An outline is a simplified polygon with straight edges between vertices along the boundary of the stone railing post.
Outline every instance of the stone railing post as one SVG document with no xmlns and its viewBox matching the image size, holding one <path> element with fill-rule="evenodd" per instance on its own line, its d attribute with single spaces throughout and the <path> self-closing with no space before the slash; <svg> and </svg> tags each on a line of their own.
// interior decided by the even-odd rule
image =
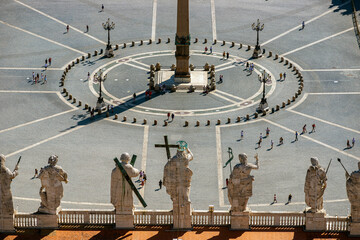
<svg viewBox="0 0 360 240">
<path fill-rule="evenodd" d="M 14 219 L 14 215 L 8 215 L 0 214 L 0 232 L 14 232 L 15 230 L 13 225 Z"/>
<path fill-rule="evenodd" d="M 116 213 L 115 216 L 115 228 L 120 229 L 133 229 L 134 227 L 134 214 L 132 213 Z"/>
<path fill-rule="evenodd" d="M 38 228 L 45 229 L 57 229 L 58 227 L 58 215 L 56 214 L 36 214 L 36 216 L 38 224 Z"/>
<path fill-rule="evenodd" d="M 90 224 L 90 212 L 89 211 L 85 211 L 84 214 L 84 224 Z"/>
<path fill-rule="evenodd" d="M 250 228 L 249 223 L 250 213 L 249 211 L 245 211 L 243 212 L 231 212 L 230 215 L 231 230 L 249 230 Z"/>
<path fill-rule="evenodd" d="M 305 217 L 305 227 L 306 231 L 325 231 L 326 229 L 326 222 L 325 215 L 326 215 L 325 211 L 323 212 L 306 212 Z"/>
</svg>

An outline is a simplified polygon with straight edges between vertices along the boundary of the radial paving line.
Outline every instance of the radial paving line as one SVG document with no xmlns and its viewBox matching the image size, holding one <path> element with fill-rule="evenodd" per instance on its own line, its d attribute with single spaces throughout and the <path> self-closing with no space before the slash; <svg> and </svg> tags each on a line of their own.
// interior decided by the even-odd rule
<svg viewBox="0 0 360 240">
<path fill-rule="evenodd" d="M 126 62 L 124 62 L 124 64 L 132 67 L 140 69 L 140 70 L 149 71 L 149 69 L 144 68 L 130 63 Z"/>
<path fill-rule="evenodd" d="M 360 71 L 360 69 L 304 69 L 301 71 L 318 72 L 330 72 L 345 71 Z"/>
<path fill-rule="evenodd" d="M 150 65 L 140 62 L 134 59 L 131 59 L 130 62 L 133 62 L 148 68 L 149 70 L 150 66 Z"/>
<path fill-rule="evenodd" d="M 306 45 L 290 51 L 280 55 L 281 56 L 285 56 L 287 55 L 298 51 L 311 46 L 324 41 L 332 38 L 342 34 L 351 30 L 353 30 L 353 27 L 350 28 L 345 30 L 344 30 L 340 32 L 324 38 L 311 43 Z"/>
<path fill-rule="evenodd" d="M 211 15 L 212 25 L 212 29 L 213 41 L 217 39 L 216 24 L 215 9 L 215 4 L 214 0 L 210 0 L 211 2 Z"/>
<path fill-rule="evenodd" d="M 43 68 L 33 68 L 29 67 L 31 68 L 17 67 L 0 67 L 0 70 L 35 70 L 40 71 L 45 69 Z M 63 70 L 62 68 L 53 68 L 49 67 L 45 70 L 47 71 L 52 70 L 56 71 Z"/>
<path fill-rule="evenodd" d="M 344 151 L 338 149 L 322 142 L 309 137 L 304 135 L 300 135 L 300 137 L 302 137 L 313 142 L 318 143 L 318 144 L 330 149 L 337 152 L 349 157 L 353 158 L 359 161 L 360 161 L 360 157 L 355 156 Z M 274 125 L 287 131 L 293 133 L 295 133 L 295 130 L 292 130 L 277 123 L 271 121 L 267 119 L 262 119 L 262 120 Z"/>
<path fill-rule="evenodd" d="M 312 22 L 329 13 L 333 12 L 337 10 L 341 7 L 351 2 L 349 1 L 346 2 L 321 14 L 320 15 L 313 18 L 307 21 L 305 21 L 305 24 L 311 23 Z M 289 33 L 302 27 L 302 25 L 301 24 L 273 38 L 266 41 L 266 42 L 259 44 L 263 46 L 283 36 L 288 34 Z"/>
<path fill-rule="evenodd" d="M 234 104 L 239 104 L 239 102 L 234 101 L 217 93 L 215 92 L 211 92 L 208 94 L 210 94 L 225 100 Z"/>
<path fill-rule="evenodd" d="M 44 37 L 39 35 L 23 29 L 12 25 L 10 24 L 0 20 L 0 24 L 1 23 L 10 27 L 18 30 L 29 34 L 31 35 L 47 41 L 63 47 L 73 51 L 79 53 L 83 55 L 87 54 L 86 53 L 76 49 L 70 47 L 60 43 Z"/>
<path fill-rule="evenodd" d="M 220 90 L 216 89 L 215 92 L 220 93 L 224 95 L 226 95 L 233 98 L 237 99 L 241 101 L 244 101 L 245 99 L 235 96 L 226 92 L 224 92 Z"/>
<path fill-rule="evenodd" d="M 52 140 L 70 133 L 74 131 L 78 130 L 86 126 L 87 125 L 82 125 L 84 126 L 77 126 L 67 131 L 61 133 L 52 137 L 48 138 L 36 143 L 21 149 L 6 155 L 6 157 L 10 157 L 17 154 L 30 149 L 37 146 Z"/>
<path fill-rule="evenodd" d="M 55 21 L 65 26 L 69 25 L 55 18 L 50 16 L 51 15 L 45 14 L 45 13 L 38 10 L 28 5 L 17 0 L 13 0 L 16 2 L 38 13 Z M 70 28 L 90 38 L 103 44 L 107 44 L 107 43 L 103 41 L 84 32 L 74 27 L 70 26 Z"/>
<path fill-rule="evenodd" d="M 154 41 L 155 41 L 156 29 L 156 23 L 157 7 L 157 0 L 153 0 L 153 10 L 152 25 L 152 29 L 151 40 Z"/>
</svg>

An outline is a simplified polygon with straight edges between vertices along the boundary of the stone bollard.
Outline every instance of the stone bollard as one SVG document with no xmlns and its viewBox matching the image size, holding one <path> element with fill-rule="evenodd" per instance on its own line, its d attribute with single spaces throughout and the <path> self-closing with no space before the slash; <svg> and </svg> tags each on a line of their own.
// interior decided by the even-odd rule
<svg viewBox="0 0 360 240">
<path fill-rule="evenodd" d="M 207 43 L 207 39 L 205 37 L 204 42 L 205 43 Z"/>
<path fill-rule="evenodd" d="M 149 40 L 148 44 L 152 44 L 152 39 L 149 39 Z"/>
<path fill-rule="evenodd" d="M 295 100 L 295 96 L 293 96 L 292 99 L 293 103 Z"/>
<path fill-rule="evenodd" d="M 98 55 L 98 51 L 95 50 L 94 52 L 94 56 L 97 56 Z"/>
<path fill-rule="evenodd" d="M 274 60 L 278 59 L 278 54 L 276 54 Z"/>
<path fill-rule="evenodd" d="M 157 64 L 156 62 L 155 69 L 156 71 L 160 71 L 161 70 L 161 66 L 159 62 Z"/>
<path fill-rule="evenodd" d="M 67 92 L 66 88 L 63 88 L 63 93 L 66 93 Z"/>
<path fill-rule="evenodd" d="M 289 64 L 288 63 L 288 60 L 285 60 L 285 65 Z"/>
<path fill-rule="evenodd" d="M 210 120 L 207 120 L 207 126 L 210 126 Z"/>
<path fill-rule="evenodd" d="M 240 122 L 241 119 L 239 115 L 237 118 L 237 122 Z"/>
<path fill-rule="evenodd" d="M 251 50 L 251 46 L 249 44 L 247 48 L 248 51 Z"/>
<path fill-rule="evenodd" d="M 91 58 L 91 53 L 88 53 L 87 58 Z"/>
<path fill-rule="evenodd" d="M 171 66 L 171 70 L 174 71 L 176 70 L 176 68 L 175 64 L 172 64 Z M 191 63 L 190 65 L 192 65 Z"/>
<path fill-rule="evenodd" d="M 184 127 L 188 127 L 189 124 L 188 121 L 185 121 Z"/>
<path fill-rule="evenodd" d="M 212 65 L 211 64 L 210 69 L 213 73 L 215 70 L 215 66 L 213 65 Z M 214 73 L 214 74 L 215 74 L 216 73 Z"/>
<path fill-rule="evenodd" d="M 263 49 L 262 54 L 264 55 L 266 51 L 266 49 Z"/>
<path fill-rule="evenodd" d="M 68 92 L 65 92 L 65 97 L 68 96 Z"/>
<path fill-rule="evenodd" d="M 136 123 L 137 119 L 135 118 L 133 118 L 133 123 Z"/>
<path fill-rule="evenodd" d="M 242 43 L 240 43 L 239 47 L 241 50 L 242 46 Z"/>
<path fill-rule="evenodd" d="M 155 71 L 155 67 L 152 63 L 150 66 L 150 71 Z"/>
<path fill-rule="evenodd" d="M 289 98 L 287 101 L 287 105 L 290 105 L 291 104 L 291 100 Z"/>
<path fill-rule="evenodd" d="M 217 120 L 217 125 L 220 125 L 221 123 L 220 119 Z"/>
<path fill-rule="evenodd" d="M 76 103 L 76 98 L 73 98 L 73 103 Z"/>
<path fill-rule="evenodd" d="M 195 67 L 193 64 L 190 64 L 189 67 L 191 71 L 194 71 Z"/>
<path fill-rule="evenodd" d="M 279 111 L 280 110 L 280 106 L 278 105 L 276 105 L 276 111 Z"/>
<path fill-rule="evenodd" d="M 103 54 L 103 49 L 100 49 L 100 51 L 99 55 Z"/>
<path fill-rule="evenodd" d="M 294 65 L 293 70 L 294 71 L 296 71 L 296 67 Z"/>
<path fill-rule="evenodd" d="M 195 43 L 197 43 L 198 42 L 198 38 L 195 38 L 194 44 Z"/>
<path fill-rule="evenodd" d="M 233 43 L 232 41 L 231 47 L 234 47 L 235 45 L 234 41 Z"/>
<path fill-rule="evenodd" d="M 88 104 L 85 104 L 85 109 L 87 110 L 89 108 Z"/>
<path fill-rule="evenodd" d="M 75 62 L 73 60 L 71 66 L 72 64 L 72 68 L 75 64 Z"/>
<path fill-rule="evenodd" d="M 118 50 L 119 46 L 117 43 L 115 46 L 115 50 Z"/>
<path fill-rule="evenodd" d="M 284 58 L 282 56 L 280 59 L 280 62 L 283 62 L 284 60 Z"/>
<path fill-rule="evenodd" d="M 249 120 L 250 118 L 248 114 L 246 116 L 246 120 Z"/>
<path fill-rule="evenodd" d="M 301 95 L 301 92 L 303 91 L 299 90 L 298 90 L 297 94 L 300 95 Z"/>
<path fill-rule="evenodd" d="M 168 124 L 168 122 L 166 121 L 164 121 L 164 126 L 167 126 Z"/>
<path fill-rule="evenodd" d="M 76 60 L 77 65 L 80 61 L 80 59 L 78 57 Z"/>
<path fill-rule="evenodd" d="M 295 93 L 295 98 L 299 97 L 298 96 L 298 93 Z"/>
<path fill-rule="evenodd" d="M 258 118 L 258 113 L 256 111 L 254 114 L 254 118 Z"/>
<path fill-rule="evenodd" d="M 204 66 L 204 70 L 207 71 L 209 71 L 210 68 L 208 63 L 207 62 Z"/>
<path fill-rule="evenodd" d="M 109 117 L 109 112 L 106 112 L 106 117 Z"/>
<path fill-rule="evenodd" d="M 60 83 L 60 87 L 64 86 L 64 82 L 63 81 Z"/>
<path fill-rule="evenodd" d="M 272 53 L 273 52 L 269 51 L 269 55 L 267 56 L 272 57 Z"/>
<path fill-rule="evenodd" d="M 274 113 L 275 112 L 275 108 L 273 107 L 272 106 L 272 111 L 270 112 Z"/>
<path fill-rule="evenodd" d="M 168 38 L 167 43 L 170 43 L 170 38 Z"/>
<path fill-rule="evenodd" d="M 229 117 L 227 120 L 227 124 L 230 124 L 231 123 L 231 119 Z"/>
<path fill-rule="evenodd" d="M 282 108 L 284 108 L 286 104 L 284 103 L 286 102 L 282 102 Z"/>
<path fill-rule="evenodd" d="M 214 45 L 217 44 L 217 40 L 215 38 L 213 43 Z"/>
<path fill-rule="evenodd" d="M 123 43 L 123 48 L 126 48 L 126 43 Z"/>
<path fill-rule="evenodd" d="M 154 126 L 157 125 L 157 120 L 154 120 L 153 126 L 154 124 Z"/>
<path fill-rule="evenodd" d="M 144 125 L 148 124 L 147 123 L 147 119 L 144 119 L 143 122 Z"/>
<path fill-rule="evenodd" d="M 143 45 L 143 40 L 140 40 L 140 46 Z"/>
<path fill-rule="evenodd" d="M 198 121 L 196 121 L 196 125 L 194 126 L 198 127 L 200 124 L 200 122 Z"/>
<path fill-rule="evenodd" d="M 135 42 L 133 41 L 132 40 L 131 47 L 134 47 L 135 46 Z"/>
<path fill-rule="evenodd" d="M 262 116 L 266 116 L 267 112 L 266 111 L 262 111 Z"/>
<path fill-rule="evenodd" d="M 81 61 L 84 61 L 85 60 L 85 56 L 82 56 L 81 59 Z"/>
<path fill-rule="evenodd" d="M 161 38 L 158 39 L 158 44 L 162 43 L 161 42 Z"/>
<path fill-rule="evenodd" d="M 72 98 L 72 95 L 69 95 L 69 100 L 73 99 Z"/>
<path fill-rule="evenodd" d="M 127 121 L 127 117 L 125 115 L 123 118 L 123 122 L 126 122 Z"/>
<path fill-rule="evenodd" d="M 116 120 L 118 119 L 118 115 L 116 113 L 114 116 L 115 121 Z"/>
<path fill-rule="evenodd" d="M 292 63 L 290 63 L 289 66 L 289 68 L 292 68 Z"/>
<path fill-rule="evenodd" d="M 102 112 L 101 109 L 98 109 L 97 113 L 99 114 L 97 115 L 101 115 Z"/>
</svg>

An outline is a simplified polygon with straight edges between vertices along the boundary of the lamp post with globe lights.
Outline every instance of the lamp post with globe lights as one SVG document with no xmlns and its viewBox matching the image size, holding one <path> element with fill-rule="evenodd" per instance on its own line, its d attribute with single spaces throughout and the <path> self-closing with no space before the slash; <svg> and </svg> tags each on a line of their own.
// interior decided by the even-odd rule
<svg viewBox="0 0 360 240">
<path fill-rule="evenodd" d="M 105 54 L 106 57 L 113 57 L 114 55 L 113 50 L 110 43 L 110 31 L 114 29 L 115 27 L 115 23 L 113 22 L 110 23 L 110 18 L 108 18 L 107 22 L 102 24 L 104 29 L 108 31 L 108 43 L 106 47 Z"/>
<path fill-rule="evenodd" d="M 252 25 L 252 29 L 256 31 L 257 33 L 257 41 L 253 54 L 252 58 L 257 58 L 261 57 L 261 51 L 259 43 L 259 31 L 262 31 L 264 28 L 264 24 L 261 25 L 259 19 L 257 19 L 257 23 L 255 24 L 254 22 Z"/>
</svg>

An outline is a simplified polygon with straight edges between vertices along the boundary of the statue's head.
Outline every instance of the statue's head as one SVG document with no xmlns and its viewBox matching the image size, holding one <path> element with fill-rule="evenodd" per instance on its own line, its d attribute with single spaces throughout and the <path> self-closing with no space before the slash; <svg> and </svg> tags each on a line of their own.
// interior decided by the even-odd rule
<svg viewBox="0 0 360 240">
<path fill-rule="evenodd" d="M 314 167 L 319 165 L 319 162 L 317 157 L 311 157 L 311 163 L 313 167 L 314 165 Z"/>
<path fill-rule="evenodd" d="M 125 152 L 126 153 L 123 153 L 120 157 L 121 162 L 128 163 L 129 163 L 130 159 L 130 157 L 129 153 Z"/>
<path fill-rule="evenodd" d="M 238 155 L 239 159 L 241 164 L 245 164 L 246 166 L 247 162 L 247 155 L 244 153 L 242 153 Z"/>
<path fill-rule="evenodd" d="M 0 165 L 3 166 L 5 165 L 6 158 L 5 155 L 1 154 L 0 155 Z"/>
<path fill-rule="evenodd" d="M 53 155 L 49 157 L 48 162 L 49 165 L 54 166 L 57 164 L 58 160 L 58 156 L 57 155 Z"/>
</svg>

